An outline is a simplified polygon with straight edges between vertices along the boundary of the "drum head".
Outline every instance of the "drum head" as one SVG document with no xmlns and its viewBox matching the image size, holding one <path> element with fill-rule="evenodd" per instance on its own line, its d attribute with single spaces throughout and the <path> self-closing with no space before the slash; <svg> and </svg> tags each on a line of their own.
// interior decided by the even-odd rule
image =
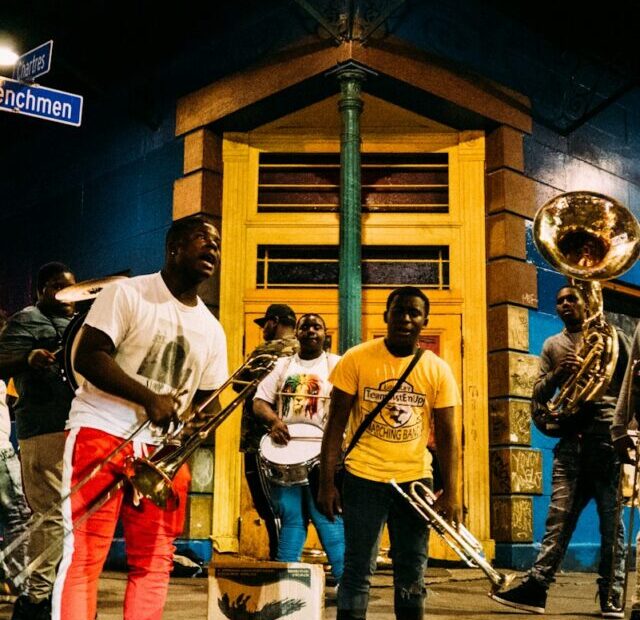
<svg viewBox="0 0 640 620">
<path fill-rule="evenodd" d="M 269 435 L 263 436 L 260 445 L 260 455 L 269 462 L 281 465 L 291 465 L 304 463 L 318 457 L 320 453 L 323 433 L 323 429 L 312 424 L 300 423 L 292 423 L 287 425 L 291 439 L 286 446 L 274 443 Z"/>
<path fill-rule="evenodd" d="M 84 377 L 74 370 L 73 362 L 82 326 L 86 317 L 87 311 L 76 315 L 67 326 L 63 335 L 63 368 L 62 368 L 64 379 L 74 393 L 84 382 Z"/>
</svg>

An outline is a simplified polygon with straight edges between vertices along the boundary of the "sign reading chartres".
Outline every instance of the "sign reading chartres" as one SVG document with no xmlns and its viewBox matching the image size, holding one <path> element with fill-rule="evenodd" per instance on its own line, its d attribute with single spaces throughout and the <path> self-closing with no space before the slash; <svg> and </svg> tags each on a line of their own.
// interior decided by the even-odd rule
<svg viewBox="0 0 640 620">
<path fill-rule="evenodd" d="M 32 82 L 36 78 L 50 71 L 51 64 L 53 41 L 51 40 L 33 49 L 19 57 L 14 67 L 13 78 L 20 81 L 27 82 Z"/>
<path fill-rule="evenodd" d="M 70 93 L 40 86 L 28 84 L 7 78 L 0 77 L 0 111 L 12 112 L 31 116 L 69 125 L 80 126 L 82 117 L 83 97 Z"/>
</svg>

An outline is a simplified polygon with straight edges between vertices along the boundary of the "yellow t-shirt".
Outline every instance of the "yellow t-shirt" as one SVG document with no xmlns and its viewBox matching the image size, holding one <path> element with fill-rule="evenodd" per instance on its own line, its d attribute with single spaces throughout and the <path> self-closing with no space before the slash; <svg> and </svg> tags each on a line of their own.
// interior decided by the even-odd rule
<svg viewBox="0 0 640 620">
<path fill-rule="evenodd" d="M 369 480 L 387 482 L 393 478 L 399 483 L 431 476 L 431 456 L 426 447 L 430 430 L 432 409 L 460 405 L 459 391 L 449 365 L 430 351 L 426 351 L 395 395 L 371 423 L 347 457 L 345 465 L 350 473 Z M 414 356 L 395 357 L 387 349 L 382 337 L 356 346 L 346 352 L 329 377 L 330 382 L 337 388 L 357 397 L 348 422 L 345 447 L 363 420 L 394 385 Z"/>
</svg>

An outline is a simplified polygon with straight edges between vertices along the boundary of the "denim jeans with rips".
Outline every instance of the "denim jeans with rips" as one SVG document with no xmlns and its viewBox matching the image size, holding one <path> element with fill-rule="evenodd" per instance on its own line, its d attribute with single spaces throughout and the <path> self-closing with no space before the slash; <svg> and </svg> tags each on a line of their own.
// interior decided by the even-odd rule
<svg viewBox="0 0 640 620">
<path fill-rule="evenodd" d="M 426 566 L 429 529 L 425 521 L 417 515 L 414 509 L 389 484 L 367 480 L 346 471 L 342 493 L 343 516 L 345 531 L 345 567 L 338 594 L 338 604 L 339 618 L 366 618 L 371 578 L 375 570 L 380 539 L 385 522 L 388 526 L 391 547 L 390 554 L 393 565 L 394 597 L 394 609 L 397 619 L 421 617 L 425 598 L 424 573 Z M 420 480 L 431 488 L 433 482 L 429 479 Z M 409 486 L 408 482 L 400 485 L 405 490 Z"/>
<path fill-rule="evenodd" d="M 24 495 L 22 484 L 21 467 L 19 459 L 12 445 L 8 442 L 0 442 L 0 520 L 4 528 L 4 546 L 9 545 L 25 532 L 31 512 Z M 23 541 L 5 560 L 0 568 L 3 578 L 10 580 L 17 589 L 24 590 L 24 584 L 27 574 L 24 570 L 27 564 L 28 537 L 24 537 Z"/>
<path fill-rule="evenodd" d="M 609 437 L 605 435 L 584 435 L 580 437 L 564 437 L 555 445 L 552 475 L 552 492 L 545 532 L 540 551 L 529 575 L 547 588 L 552 583 L 564 556 L 580 515 L 590 500 L 595 500 L 600 523 L 601 542 L 598 584 L 601 592 L 606 592 L 611 581 L 612 565 L 615 558 L 613 591 L 621 592 L 624 578 L 624 526 L 620 518 L 614 555 L 614 544 L 617 488 L 619 479 L 620 464 Z"/>
</svg>

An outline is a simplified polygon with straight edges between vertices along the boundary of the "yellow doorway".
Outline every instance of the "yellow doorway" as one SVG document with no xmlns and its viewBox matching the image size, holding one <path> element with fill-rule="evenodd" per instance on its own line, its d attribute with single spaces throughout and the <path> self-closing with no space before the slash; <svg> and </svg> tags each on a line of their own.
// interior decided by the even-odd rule
<svg viewBox="0 0 640 620">
<path fill-rule="evenodd" d="M 375 203 L 362 215 L 362 249 L 372 248 L 371 260 L 393 261 L 404 249 L 426 248 L 442 254 L 426 256 L 446 278 L 424 288 L 431 301 L 431 321 L 425 337 L 438 345 L 440 355 L 452 365 L 464 399 L 461 415 L 465 438 L 462 486 L 468 527 L 484 545 L 488 558 L 494 554 L 489 535 L 488 406 L 486 370 L 486 303 L 484 242 L 484 138 L 482 132 L 456 132 L 370 96 L 366 98 L 362 122 L 362 149 L 375 167 L 377 158 L 407 162 L 412 158 L 446 161 L 447 200 L 424 205 L 402 204 L 394 211 L 380 209 Z M 253 319 L 262 316 L 269 303 L 289 303 L 298 314 L 313 311 L 324 315 L 332 341 L 332 350 L 337 353 L 337 285 L 325 283 L 317 286 L 307 281 L 300 284 L 285 281 L 301 250 L 317 254 L 324 266 L 331 266 L 339 240 L 339 213 L 326 207 L 324 196 L 335 192 L 331 175 L 320 170 L 332 167 L 339 149 L 339 119 L 335 100 L 327 100 L 249 133 L 225 134 L 223 141 L 222 262 L 220 289 L 220 318 L 228 337 L 230 365 L 234 368 L 262 337 Z M 247 507 L 238 448 L 240 419 L 238 411 L 216 433 L 213 535 L 215 549 L 222 551 L 246 551 L 244 540 L 248 529 L 261 527 Z M 283 183 L 269 173 L 286 161 L 289 169 L 312 158 L 317 162 L 315 187 L 303 190 L 314 197 L 312 205 L 297 199 L 301 193 L 287 180 L 288 204 L 272 199 Z M 385 334 L 383 315 L 387 295 L 396 282 L 368 285 L 363 291 L 363 339 Z M 410 185 L 403 196 L 435 186 L 435 198 L 440 186 Z M 410 270 L 412 256 L 409 251 L 399 258 L 402 270 Z M 286 248 L 289 253 L 273 259 L 278 248 Z M 274 265 L 274 280 L 266 276 Z"/>
</svg>

